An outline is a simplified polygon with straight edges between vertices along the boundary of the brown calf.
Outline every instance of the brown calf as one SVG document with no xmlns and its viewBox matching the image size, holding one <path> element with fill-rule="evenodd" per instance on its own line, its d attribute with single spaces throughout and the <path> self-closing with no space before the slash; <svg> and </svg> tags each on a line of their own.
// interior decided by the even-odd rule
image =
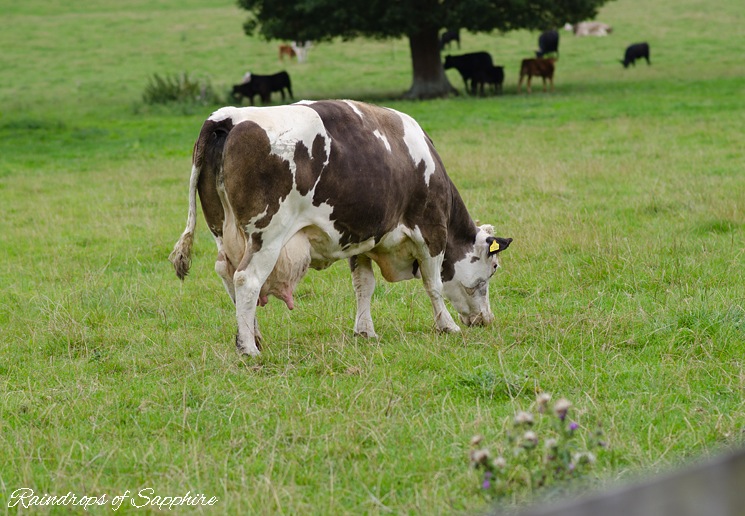
<svg viewBox="0 0 745 516">
<path fill-rule="evenodd" d="M 281 44 L 283 45 L 279 45 L 279 59 L 283 61 L 285 56 L 289 57 L 291 59 L 296 57 L 296 53 L 294 49 L 293 49 L 291 45 Z"/>
<path fill-rule="evenodd" d="M 540 76 L 543 81 L 543 90 L 546 91 L 546 79 L 549 80 L 552 92 L 554 89 L 553 77 L 555 68 L 555 60 L 551 58 L 544 59 L 540 58 L 529 58 L 522 61 L 521 66 L 518 86 L 517 90 L 519 94 L 524 77 L 527 76 L 527 92 L 531 93 L 531 80 L 533 76 Z"/>
</svg>

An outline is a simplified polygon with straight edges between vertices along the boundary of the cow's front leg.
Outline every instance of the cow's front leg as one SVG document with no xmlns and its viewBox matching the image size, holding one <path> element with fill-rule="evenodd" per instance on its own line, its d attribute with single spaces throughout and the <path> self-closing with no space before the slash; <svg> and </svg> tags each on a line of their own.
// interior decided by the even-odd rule
<svg viewBox="0 0 745 516">
<path fill-rule="evenodd" d="M 370 257 L 359 255 L 354 257 L 350 258 L 349 262 L 352 274 L 354 288 L 356 296 L 356 313 L 354 329 L 354 334 L 364 337 L 371 338 L 377 337 L 371 316 L 371 300 L 375 287 L 375 279 Z"/>
<path fill-rule="evenodd" d="M 260 344 L 261 336 L 258 330 L 258 324 L 256 318 L 256 310 L 260 292 L 262 286 L 269 276 L 277 261 L 280 249 L 265 248 L 248 257 L 248 252 L 234 274 L 234 281 L 236 297 L 236 311 L 238 327 L 236 339 L 236 347 L 240 353 L 251 355 L 258 355 L 260 351 Z"/>
<path fill-rule="evenodd" d="M 453 333 L 460 332 L 460 328 L 455 322 L 446 307 L 443 295 L 443 287 L 440 273 L 443 256 L 433 257 L 428 256 L 424 259 L 420 259 L 420 266 L 421 274 L 425 289 L 432 303 L 437 330 L 444 333 Z"/>
</svg>

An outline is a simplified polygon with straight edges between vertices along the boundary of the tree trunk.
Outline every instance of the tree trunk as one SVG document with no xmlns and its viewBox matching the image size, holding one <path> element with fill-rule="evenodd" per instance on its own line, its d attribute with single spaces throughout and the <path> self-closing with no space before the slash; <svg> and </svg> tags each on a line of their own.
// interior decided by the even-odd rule
<svg viewBox="0 0 745 516">
<path fill-rule="evenodd" d="M 424 99 L 448 96 L 452 93 L 458 94 L 450 83 L 445 73 L 440 57 L 438 30 L 435 26 L 423 29 L 416 33 L 409 35 L 409 39 L 413 69 L 413 82 L 410 88 L 403 96 L 409 99 Z"/>
</svg>

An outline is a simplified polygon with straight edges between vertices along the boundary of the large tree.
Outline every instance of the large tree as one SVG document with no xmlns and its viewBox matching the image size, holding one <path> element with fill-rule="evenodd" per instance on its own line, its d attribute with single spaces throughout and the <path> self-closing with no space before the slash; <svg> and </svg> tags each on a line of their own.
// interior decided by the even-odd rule
<svg viewBox="0 0 745 516">
<path fill-rule="evenodd" d="M 561 26 L 566 22 L 574 22 L 595 18 L 598 8 L 608 0 L 238 0 L 238 5 L 251 13 L 243 27 L 248 35 L 258 32 L 266 38 L 299 41 L 323 41 L 338 37 L 350 39 L 362 36 L 380 38 L 407 37 L 410 45 L 414 81 L 405 96 L 411 98 L 430 98 L 448 95 L 453 89 L 444 72 L 440 57 L 438 33 L 444 28 L 458 28 L 476 32 L 507 31 L 518 29 L 544 30 Z"/>
</svg>

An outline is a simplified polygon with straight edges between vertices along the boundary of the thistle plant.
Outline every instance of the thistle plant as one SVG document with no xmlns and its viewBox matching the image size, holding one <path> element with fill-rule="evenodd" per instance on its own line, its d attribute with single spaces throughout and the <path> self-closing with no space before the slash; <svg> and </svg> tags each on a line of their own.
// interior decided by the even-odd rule
<svg viewBox="0 0 745 516">
<path fill-rule="evenodd" d="M 572 403 L 563 397 L 551 405 L 551 395 L 540 393 L 531 411 L 518 411 L 513 418 L 504 422 L 504 440 L 495 444 L 492 448 L 484 446 L 484 437 L 474 436 L 471 441 L 470 461 L 473 468 L 480 472 L 481 489 L 488 495 L 498 497 L 525 490 L 532 492 L 545 487 L 568 484 L 587 477 L 596 461 L 596 451 L 607 447 L 600 424 L 588 433 L 572 416 Z"/>
</svg>

